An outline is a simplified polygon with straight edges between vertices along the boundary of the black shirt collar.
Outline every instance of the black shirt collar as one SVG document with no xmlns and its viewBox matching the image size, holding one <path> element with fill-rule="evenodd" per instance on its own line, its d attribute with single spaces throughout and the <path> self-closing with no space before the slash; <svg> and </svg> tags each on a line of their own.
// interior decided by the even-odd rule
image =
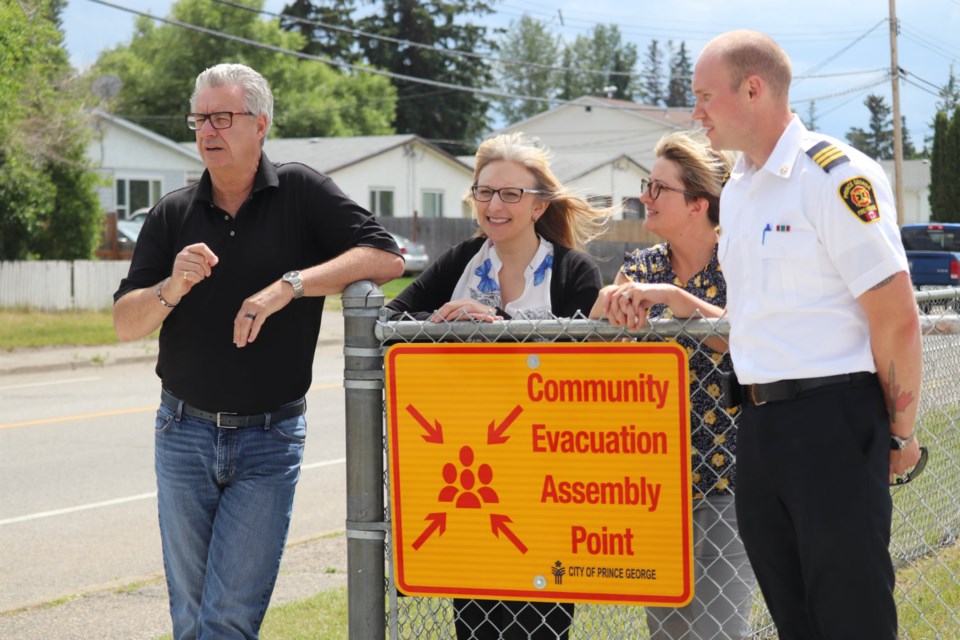
<svg viewBox="0 0 960 640">
<path fill-rule="evenodd" d="M 265 189 L 279 186 L 279 180 L 275 164 L 271 163 L 263 151 L 261 152 L 257 170 L 255 176 L 252 194 Z M 204 170 L 198 185 L 197 197 L 199 200 L 211 203 L 213 202 L 212 191 L 212 181 L 209 170 Z"/>
</svg>

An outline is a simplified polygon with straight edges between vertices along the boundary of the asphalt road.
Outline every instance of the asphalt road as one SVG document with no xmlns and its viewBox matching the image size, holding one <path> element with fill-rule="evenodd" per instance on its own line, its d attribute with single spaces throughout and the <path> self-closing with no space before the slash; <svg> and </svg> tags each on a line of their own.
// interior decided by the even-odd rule
<svg viewBox="0 0 960 640">
<path fill-rule="evenodd" d="M 0 614 L 110 586 L 126 585 L 162 575 L 153 465 L 153 418 L 159 397 L 159 384 L 150 362 L 79 370 L 42 372 L 0 377 Z M 308 394 L 308 439 L 289 540 L 295 542 L 343 529 L 345 517 L 345 463 L 342 344 L 320 345 L 315 360 L 313 386 Z"/>
</svg>

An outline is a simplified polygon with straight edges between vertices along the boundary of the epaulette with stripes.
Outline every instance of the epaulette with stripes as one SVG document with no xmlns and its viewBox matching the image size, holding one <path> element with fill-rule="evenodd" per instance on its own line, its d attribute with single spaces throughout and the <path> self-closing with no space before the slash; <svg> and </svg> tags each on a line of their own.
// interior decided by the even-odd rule
<svg viewBox="0 0 960 640">
<path fill-rule="evenodd" d="M 807 155 L 826 172 L 839 165 L 850 161 L 849 157 L 842 152 L 838 147 L 826 141 L 821 141 L 806 151 Z"/>
</svg>

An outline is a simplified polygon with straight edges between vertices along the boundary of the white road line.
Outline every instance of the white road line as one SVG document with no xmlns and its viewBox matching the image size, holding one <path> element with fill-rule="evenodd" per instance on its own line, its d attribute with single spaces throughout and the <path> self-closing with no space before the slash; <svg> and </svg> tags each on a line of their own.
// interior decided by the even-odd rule
<svg viewBox="0 0 960 640">
<path fill-rule="evenodd" d="M 131 496 L 60 509 L 41 512 L 0 520 L 0 526 L 2 526 L 52 517 L 66 515 L 83 511 L 114 506 L 125 503 L 148 499 L 156 499 L 157 492 L 152 492 Z M 302 465 L 301 470 L 308 470 L 341 464 L 345 464 L 345 458 L 341 458 Z"/>
<path fill-rule="evenodd" d="M 100 375 L 95 377 L 88 377 L 65 379 L 23 384 L 4 386 L 0 386 L 0 392 L 10 390 L 46 386 L 79 382 L 96 381 L 101 379 Z"/>
</svg>

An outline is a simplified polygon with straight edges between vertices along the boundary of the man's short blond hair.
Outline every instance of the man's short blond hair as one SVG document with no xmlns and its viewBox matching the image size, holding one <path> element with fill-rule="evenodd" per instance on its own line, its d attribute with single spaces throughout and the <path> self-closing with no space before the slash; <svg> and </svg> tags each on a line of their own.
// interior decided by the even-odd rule
<svg viewBox="0 0 960 640">
<path fill-rule="evenodd" d="M 771 89 L 776 97 L 787 99 L 792 78 L 792 65 L 789 57 L 780 45 L 770 37 L 760 32 L 748 30 L 740 30 L 726 33 L 714 38 L 704 49 L 718 54 L 730 72 L 731 88 L 736 91 L 747 77 L 755 75 L 763 79 Z"/>
</svg>

